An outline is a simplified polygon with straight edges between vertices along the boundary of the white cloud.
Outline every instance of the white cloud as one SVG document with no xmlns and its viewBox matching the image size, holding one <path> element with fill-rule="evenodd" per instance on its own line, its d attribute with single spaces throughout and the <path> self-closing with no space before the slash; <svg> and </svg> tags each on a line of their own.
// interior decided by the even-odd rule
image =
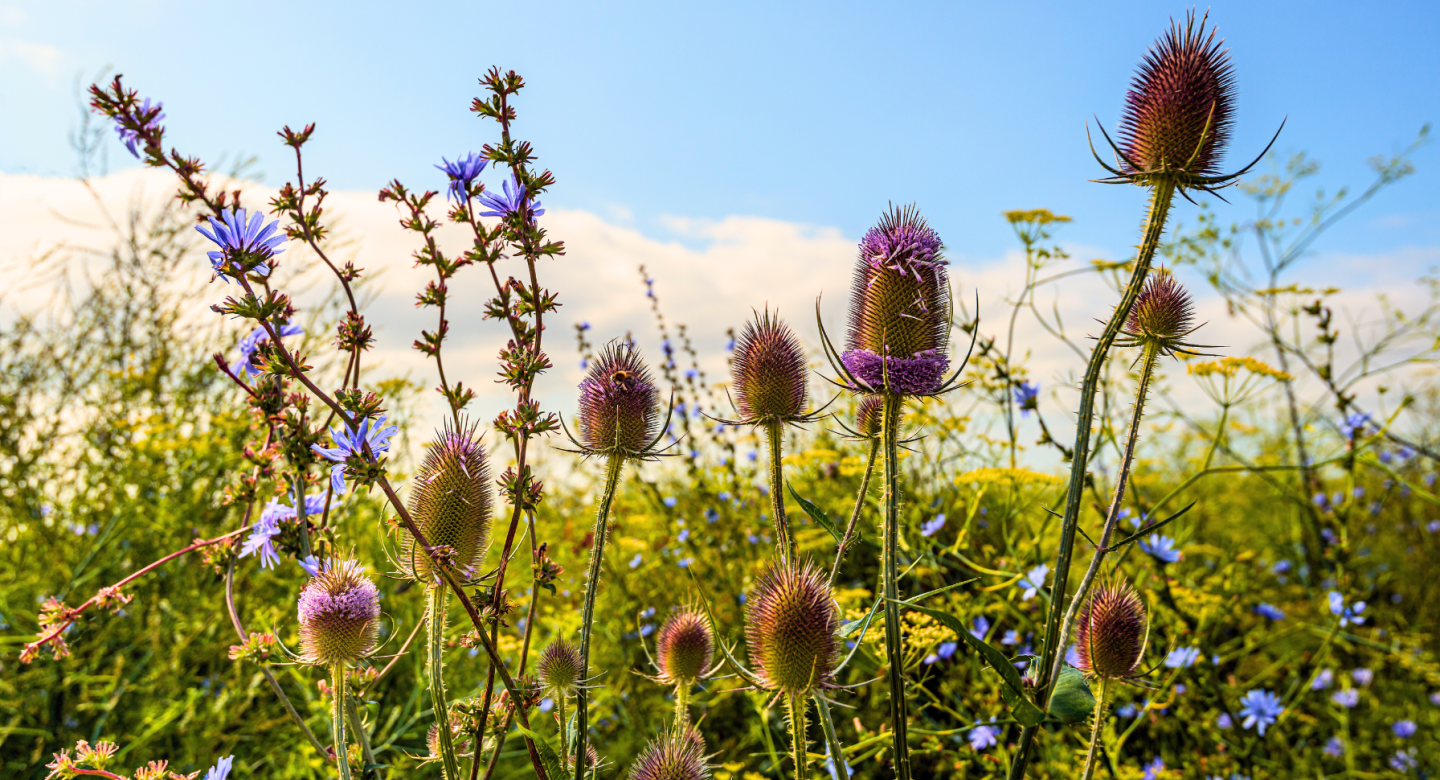
<svg viewBox="0 0 1440 780">
<path fill-rule="evenodd" d="M 712 377 L 720 377 L 725 365 L 725 328 L 740 325 L 754 307 L 776 306 L 811 347 L 819 343 L 814 318 L 815 297 L 823 292 L 825 324 L 835 338 L 842 338 L 855 239 L 834 228 L 743 216 L 704 221 L 669 215 L 661 223 L 680 240 L 660 240 L 612 217 L 553 207 L 543 219 L 553 238 L 566 241 L 567 255 L 540 263 L 541 284 L 560 293 L 561 310 L 547 321 L 546 347 L 556 367 L 542 379 L 538 390 L 544 407 L 569 413 L 580 376 L 572 326 L 586 320 L 593 342 L 634 333 L 652 360 L 659 354 L 654 318 L 637 267 L 645 264 L 670 327 L 684 322 Z M 57 248 L 106 248 L 113 240 L 96 200 L 113 214 L 153 209 L 174 191 L 170 176 L 153 170 L 132 170 L 93 181 L 94 196 L 75 180 L 0 173 L 0 261 L 0 289 L 14 290 L 47 274 L 21 276 L 9 261 Z M 434 328 L 434 309 L 415 309 L 414 296 L 432 276 L 410 260 L 418 242 L 401 228 L 393 205 L 379 203 L 372 192 L 335 192 L 326 200 L 327 214 L 347 240 L 337 256 L 365 269 L 372 297 L 364 313 L 375 326 L 379 344 L 368 364 L 382 372 L 407 372 L 433 388 L 433 365 L 409 347 L 422 328 Z M 503 325 L 479 316 L 493 288 L 482 268 L 467 268 L 451 286 L 451 338 L 446 347 L 447 374 L 481 393 L 471 410 L 486 421 L 508 402 L 504 387 L 494 384 L 496 353 L 505 342 Z M 1426 297 L 1413 280 L 1440 259 L 1440 247 L 1418 247 L 1382 256 L 1331 256 L 1323 259 L 1328 272 L 1361 282 L 1336 298 L 1336 305 L 1375 313 L 1374 294 L 1385 289 L 1400 305 L 1416 310 Z M 1007 297 L 1016 293 L 1023 276 L 1023 257 L 1014 251 L 996 259 L 955 258 L 951 270 L 957 296 L 971 306 L 979 289 L 983 334 L 1002 334 L 1009 326 Z M 1085 350 L 1116 295 L 1097 275 L 1082 275 L 1041 290 L 1035 304 L 1048 316 L 1058 309 L 1068 337 Z M 1032 376 L 1054 392 L 1049 409 L 1073 403 L 1074 394 L 1059 388 L 1083 370 L 1083 359 L 1022 312 L 1016 322 L 1017 357 L 1026 355 Z M 1182 277 L 1196 289 L 1204 343 L 1226 345 L 1223 354 L 1270 357 L 1251 326 L 1229 315 L 1222 300 L 1205 292 L 1202 279 Z M 448 225 L 437 233 L 442 247 L 457 253 L 468 243 L 459 229 Z M 246 186 L 245 202 L 256 205 L 273 193 L 255 185 Z M 1070 247 L 1077 259 L 1101 254 L 1088 247 Z M 304 259 L 306 251 L 293 245 L 285 259 Z M 1173 369 L 1171 385 L 1189 385 L 1178 369 Z M 203 280 L 209 269 L 197 254 L 197 278 Z M 297 295 L 301 303 L 316 301 L 319 290 Z M 500 274 L 519 273 L 517 262 L 501 265 Z M 1055 413 L 1051 426 L 1068 426 L 1068 416 Z M 208 290 L 217 300 L 226 292 L 218 282 Z M 16 306 L 14 294 L 0 297 L 0 305 Z"/>
<path fill-rule="evenodd" d="M 0 38 L 0 64 L 7 62 L 18 62 L 42 77 L 48 87 L 56 87 L 58 77 L 67 58 L 66 54 L 55 46 L 10 37 Z"/>
</svg>

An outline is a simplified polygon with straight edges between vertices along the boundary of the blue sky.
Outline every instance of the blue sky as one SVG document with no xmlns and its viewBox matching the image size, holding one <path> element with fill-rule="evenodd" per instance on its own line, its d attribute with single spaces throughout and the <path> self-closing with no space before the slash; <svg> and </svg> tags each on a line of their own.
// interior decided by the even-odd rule
<svg viewBox="0 0 1440 780">
<path fill-rule="evenodd" d="M 467 111 L 479 75 L 492 64 L 518 69 L 531 85 L 520 104 L 519 135 L 532 140 L 559 181 L 547 203 L 592 211 L 665 238 L 664 215 L 703 219 L 748 215 L 830 226 L 857 238 L 889 201 L 919 201 L 957 258 L 994 257 L 1015 244 L 1000 211 L 1043 206 L 1076 218 L 1062 238 L 1118 255 L 1135 240 L 1143 192 L 1086 182 L 1100 173 L 1086 148 L 1085 123 L 1092 113 L 1113 128 L 1133 67 L 1183 3 L 556 3 L 382 3 L 0 2 L 0 172 L 63 175 L 74 170 L 65 135 L 75 125 L 74 78 L 112 65 L 143 93 L 165 101 L 171 143 L 203 157 L 254 153 L 269 184 L 290 174 L 274 132 L 283 124 L 319 123 L 306 167 L 339 188 L 374 191 L 395 176 L 411 186 L 442 187 L 434 161 L 480 147 L 494 127 Z M 1365 158 L 1404 147 L 1423 123 L 1440 117 L 1440 3 L 1250 2 L 1215 2 L 1209 10 L 1233 54 L 1240 92 L 1232 165 L 1258 152 L 1284 116 L 1290 119 L 1277 150 L 1306 150 L 1326 164 L 1319 182 L 1331 188 L 1366 181 Z M 1396 188 L 1326 242 L 1329 250 L 1370 253 L 1440 243 L 1440 187 L 1433 146 L 1417 155 L 1420 173 Z M 112 166 L 134 165 L 118 146 L 111 147 Z M 1221 205 L 1222 215 L 1240 219 L 1246 211 Z"/>
</svg>

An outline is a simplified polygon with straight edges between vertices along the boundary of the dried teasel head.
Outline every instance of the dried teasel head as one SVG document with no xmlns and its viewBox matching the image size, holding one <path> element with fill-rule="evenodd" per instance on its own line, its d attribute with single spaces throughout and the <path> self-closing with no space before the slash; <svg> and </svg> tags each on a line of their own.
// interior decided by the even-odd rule
<svg viewBox="0 0 1440 780">
<path fill-rule="evenodd" d="M 745 324 L 737 340 L 732 369 L 734 400 L 742 422 L 755 423 L 774 420 L 790 421 L 804 418 L 807 398 L 807 362 L 801 344 L 789 326 L 767 310 Z"/>
<path fill-rule="evenodd" d="M 860 386 L 853 388 L 867 393 L 885 391 L 914 397 L 933 394 L 941 389 L 949 363 L 948 350 L 951 310 L 950 290 L 940 238 L 913 206 L 891 208 L 861 241 L 851 292 L 846 350 L 839 358 L 847 373 Z"/>
<path fill-rule="evenodd" d="M 348 560 L 331 563 L 305 585 L 298 599 L 302 660 L 312 664 L 353 663 L 373 651 L 377 643 L 381 608 L 378 591 L 374 583 L 363 574 L 363 568 L 357 561 Z"/>
<path fill-rule="evenodd" d="M 434 547 L 449 547 L 450 560 L 463 576 L 470 577 L 482 562 L 490 544 L 493 500 L 492 484 L 487 455 L 475 435 L 475 428 L 452 428 L 448 423 L 429 450 L 414 479 L 409 502 L 409 512 L 427 543 Z M 438 576 L 431 559 L 408 532 L 402 531 L 401 566 L 407 576 L 419 582 L 434 582 Z"/>
<path fill-rule="evenodd" d="M 693 608 L 685 608 L 674 612 L 666 619 L 657 636 L 657 663 L 660 669 L 660 680 L 668 684 L 692 684 L 704 676 L 709 669 L 714 649 L 714 636 L 705 614 Z"/>
<path fill-rule="evenodd" d="M 1142 174 L 1164 171 L 1175 171 L 1202 177 L 1218 175 L 1220 161 L 1232 130 L 1236 89 L 1232 65 L 1214 29 L 1206 30 L 1206 18 L 1202 17 L 1197 25 L 1194 11 L 1188 13 L 1184 25 L 1173 23 L 1170 30 L 1150 49 L 1138 70 L 1127 96 L 1119 134 L 1127 172 Z"/>
<path fill-rule="evenodd" d="M 1130 584 L 1121 578 L 1097 586 L 1082 609 L 1076 630 L 1076 639 L 1080 662 L 1077 667 L 1089 677 L 1120 679 L 1132 676 L 1141 661 L 1148 638 L 1148 618 L 1143 602 Z"/>
<path fill-rule="evenodd" d="M 632 344 L 613 342 L 603 347 L 579 388 L 580 396 L 578 419 L 579 445 L 586 454 L 615 455 L 630 458 L 648 457 L 662 427 L 659 391 L 640 355 Z"/>
<path fill-rule="evenodd" d="M 829 685 L 838 660 L 839 644 L 836 633 L 840 625 L 840 615 L 826 578 L 812 562 L 798 563 L 776 563 L 764 571 L 756 581 L 746 603 L 746 632 L 750 658 L 764 687 L 792 693 L 803 693 Z"/>
</svg>

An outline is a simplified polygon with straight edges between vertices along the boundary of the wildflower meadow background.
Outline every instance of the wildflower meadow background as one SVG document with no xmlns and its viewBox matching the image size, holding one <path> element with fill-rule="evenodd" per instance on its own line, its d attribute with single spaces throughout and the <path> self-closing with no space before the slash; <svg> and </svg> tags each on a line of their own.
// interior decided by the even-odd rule
<svg viewBox="0 0 1440 780">
<path fill-rule="evenodd" d="M 276 55 L 253 76 L 221 49 L 166 60 L 164 27 L 216 22 L 205 11 L 158 4 L 144 23 L 106 8 L 63 36 L 56 5 L 0 6 L 0 82 L 17 96 L 0 163 L 0 776 L 19 778 L 716 778 L 1400 778 L 1440 773 L 1440 600 L 1430 586 L 1440 567 L 1440 205 L 1428 122 L 1438 102 L 1433 8 L 1324 13 L 1138 5 L 1025 16 L 919 7 L 905 25 L 845 5 L 812 14 L 756 8 L 748 21 L 575 8 L 423 9 L 384 22 L 382 8 L 233 21 L 206 34 Z M 291 28 L 324 30 L 303 49 Z M 1021 70 L 977 67 L 987 55 Z"/>
</svg>

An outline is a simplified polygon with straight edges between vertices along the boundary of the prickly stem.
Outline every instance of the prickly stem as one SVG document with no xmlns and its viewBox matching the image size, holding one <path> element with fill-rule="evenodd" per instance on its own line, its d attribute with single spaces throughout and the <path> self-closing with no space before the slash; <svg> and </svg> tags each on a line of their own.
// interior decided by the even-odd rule
<svg viewBox="0 0 1440 780">
<path fill-rule="evenodd" d="M 595 522 L 582 616 L 580 648 L 580 667 L 583 680 L 588 673 L 591 631 L 606 538 L 608 517 L 624 464 L 624 456 L 612 455 L 608 458 L 606 479 Z M 576 715 L 575 780 L 584 780 L 584 762 L 588 725 L 588 690 L 583 684 L 577 689 Z"/>
<path fill-rule="evenodd" d="M 788 563 L 795 561 L 796 543 L 785 512 L 783 471 L 782 470 L 783 425 L 778 419 L 766 423 L 769 463 L 770 495 L 776 533 L 776 543 L 782 560 Z"/>
<path fill-rule="evenodd" d="M 885 393 L 882 414 L 882 431 L 885 497 L 885 511 L 883 525 L 882 574 L 885 603 L 885 638 L 894 758 L 897 780 L 910 780 L 911 770 L 908 748 L 908 710 L 905 693 L 898 581 L 898 540 L 899 502 L 898 485 L 899 473 L 898 454 L 899 426 L 904 400 L 902 395 Z"/>
<path fill-rule="evenodd" d="M 454 748 L 443 678 L 443 654 L 448 590 L 438 585 L 432 585 L 428 590 L 428 602 L 426 615 L 428 652 L 427 665 L 428 684 L 434 710 L 443 772 L 446 780 L 458 780 L 460 771 Z"/>
<path fill-rule="evenodd" d="M 338 767 L 340 780 L 351 780 L 346 733 L 345 714 L 345 702 L 347 694 L 346 664 L 342 661 L 336 661 L 331 665 L 332 689 L 332 741 Z"/>
</svg>

